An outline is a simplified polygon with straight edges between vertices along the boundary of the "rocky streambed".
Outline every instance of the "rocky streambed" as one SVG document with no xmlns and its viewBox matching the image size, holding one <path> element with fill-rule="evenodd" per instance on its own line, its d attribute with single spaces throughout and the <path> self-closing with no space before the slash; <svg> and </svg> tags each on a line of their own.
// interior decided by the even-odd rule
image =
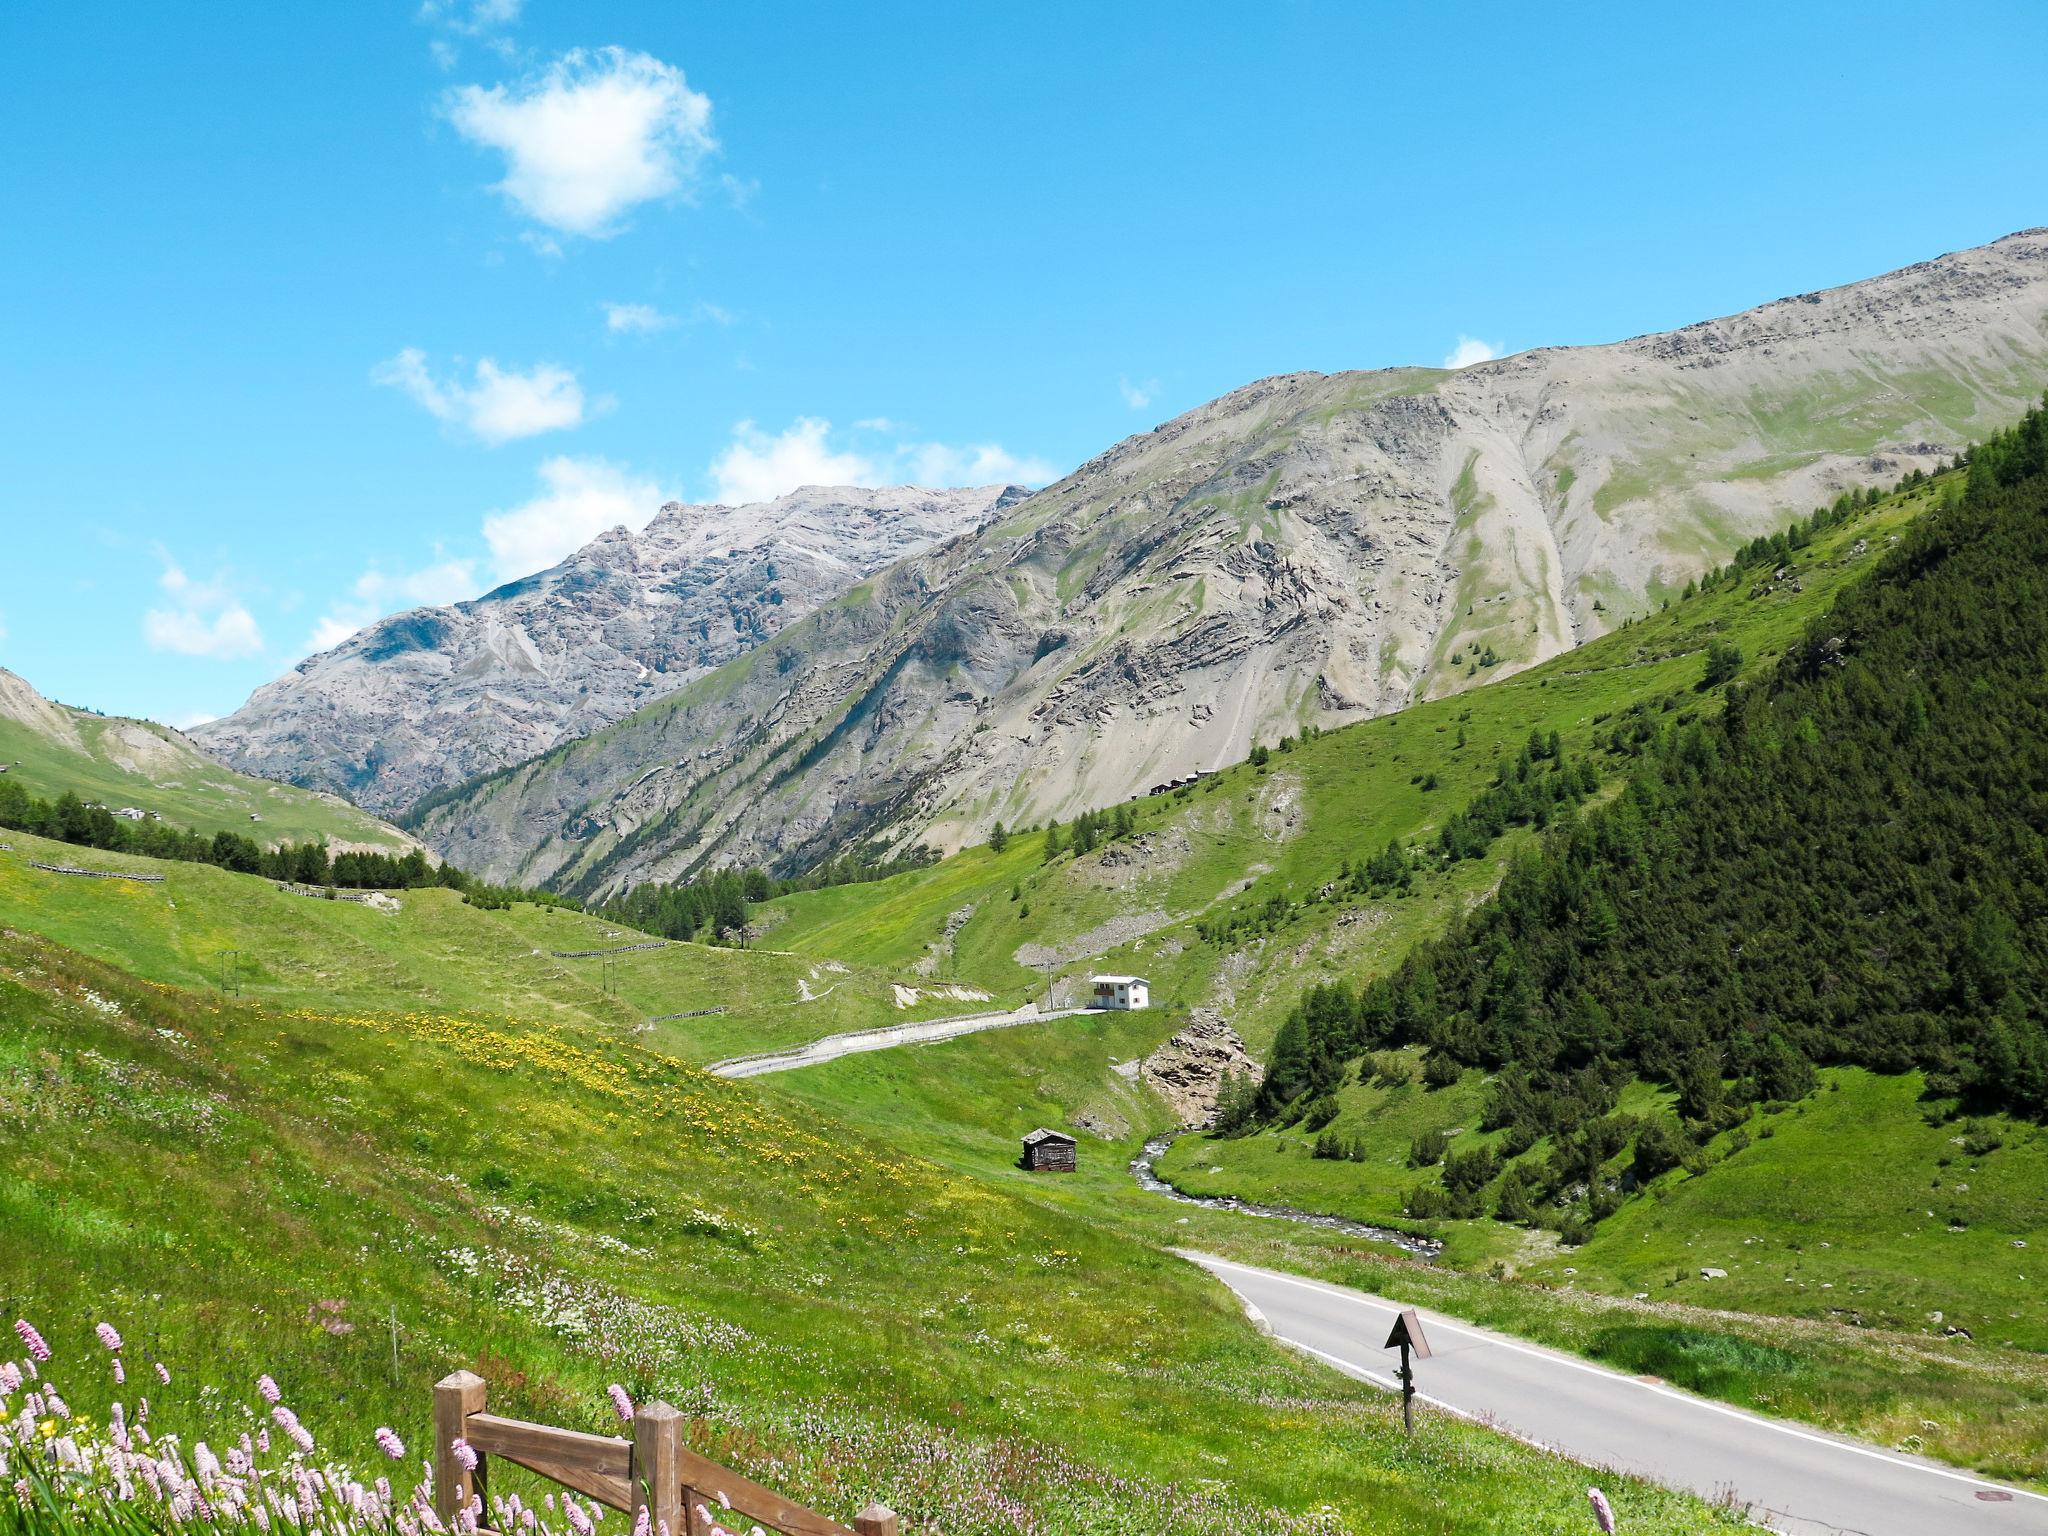
<svg viewBox="0 0 2048 1536">
<path fill-rule="evenodd" d="M 1421 1259 L 1433 1262 L 1442 1254 L 1442 1242 L 1349 1219 L 1226 1197 L 1193 1196 L 1178 1189 L 1156 1172 L 1156 1163 L 1180 1133 L 1174 1133 L 1149 1139 L 1129 1167 L 1140 1188 L 1183 1203 L 1274 1219 L 1291 1221 L 1395 1246 Z"/>
</svg>

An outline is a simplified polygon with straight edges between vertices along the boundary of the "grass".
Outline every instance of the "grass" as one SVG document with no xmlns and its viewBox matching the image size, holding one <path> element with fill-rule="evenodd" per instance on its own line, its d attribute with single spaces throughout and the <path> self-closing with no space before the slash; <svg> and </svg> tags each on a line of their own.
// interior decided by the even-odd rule
<svg viewBox="0 0 2048 1536">
<path fill-rule="evenodd" d="M 1053 968 L 1072 979 L 1092 968 L 1136 970 L 1153 978 L 1155 997 L 1221 1005 L 1257 1052 L 1308 981 L 1369 974 L 1398 960 L 1415 938 L 1440 930 L 1444 915 L 1491 888 L 1500 859 L 1467 864 L 1421 883 L 1414 897 L 1376 903 L 1318 898 L 1344 868 L 1396 840 L 1420 841 L 1489 782 L 1501 756 L 1513 757 L 1532 730 L 1557 731 L 1570 751 L 1582 751 L 1601 721 L 1643 699 L 1680 699 L 1682 708 L 1712 707 L 1692 694 L 1707 643 L 1725 637 L 1741 647 L 1753 672 L 1766 666 L 1870 559 L 1849 553 L 1859 538 L 1874 547 L 1930 503 L 1932 487 L 1887 501 L 1817 539 L 1794 560 L 1803 590 L 1750 599 L 1747 586 L 1698 595 L 1492 685 L 1298 742 L 1260 769 L 1245 763 L 1211 776 L 1191 792 L 1134 801 L 1140 837 L 1107 863 L 1104 853 L 1045 864 L 1038 831 L 1016 832 L 1002 856 L 978 848 L 877 885 L 792 895 L 767 909 L 786 915 L 769 940 L 790 950 L 902 969 L 930 952 L 953 913 L 974 908 L 951 942 L 948 973 L 997 991 L 1028 984 L 1031 971 L 1017 960 L 1023 945 L 1066 951 L 1110 921 L 1152 911 L 1164 918 L 1148 935 L 1100 945 Z M 1193 931 L 1201 916 L 1261 905 L 1276 893 L 1297 904 L 1293 916 L 1258 941 L 1227 948 L 1205 943 Z"/>
<path fill-rule="evenodd" d="M 1411 1443 L 1385 1397 L 1274 1349 L 1248 1326 L 1225 1291 L 1187 1264 L 1026 1189 L 908 1156 L 776 1094 L 711 1078 L 602 1024 L 423 1008 L 389 1011 L 208 998 L 9 930 L 0 944 L 0 1306 L 35 1320 L 68 1358 L 83 1353 L 95 1320 L 115 1319 L 135 1354 L 171 1364 L 174 1385 L 149 1391 L 159 1427 L 248 1401 L 256 1373 L 271 1372 L 323 1445 L 365 1448 L 377 1423 L 425 1444 L 426 1383 L 459 1364 L 480 1370 L 500 1412 L 606 1430 L 605 1382 L 684 1405 L 700 1448 L 843 1518 L 868 1497 L 887 1499 L 920 1531 L 1013 1531 L 1018 1507 L 1046 1532 L 1202 1531 L 1569 1532 L 1583 1528 L 1583 1471 L 1470 1425 L 1432 1421 Z M 1626 1482 L 1609 1486 L 1632 1531 L 1695 1532 L 1716 1518 L 1694 1501 Z M 111 1381 L 66 1380 L 72 1407 L 99 1421 L 115 1393 Z"/>
<path fill-rule="evenodd" d="M 1375 1257 L 1369 1283 L 1621 1364 L 1685 1381 L 1703 1391 L 2015 1476 L 2040 1478 L 2048 1439 L 2048 1314 L 2020 1275 L 2048 1235 L 2037 1130 L 1999 1123 L 2005 1146 L 1977 1160 L 1953 1143 L 1961 1130 L 1917 1101 L 1918 1079 L 1829 1072 L 1827 1093 L 1746 1126 L 1747 1149 L 1724 1136 L 1704 1177 L 1674 1176 L 1658 1199 L 1632 1201 L 1580 1250 L 1492 1221 L 1437 1224 L 1448 1262 L 1419 1284 L 1401 1261 Z M 1220 1007 L 1257 1054 L 1310 980 L 1372 975 L 1489 888 L 1520 839 L 1506 838 L 1492 857 L 1420 879 L 1411 897 L 1377 902 L 1322 898 L 1342 867 L 1396 839 L 1425 841 L 1531 733 L 1555 729 L 1576 754 L 1602 721 L 1645 699 L 1681 712 L 1713 705 L 1693 689 L 1706 643 L 1726 637 L 1763 669 L 1865 564 L 1876 548 L 1940 493 L 1938 484 L 1888 501 L 1819 538 L 1792 560 L 1804 590 L 1751 598 L 1749 582 L 1686 599 L 1515 678 L 1297 744 L 1261 769 L 1242 764 L 1189 792 L 1136 802 L 1139 831 L 1120 865 L 1097 855 L 1045 864 L 1037 835 L 1020 835 L 1000 858 L 978 849 L 876 888 L 865 925 L 859 895 L 821 892 L 785 899 L 789 948 L 856 939 L 873 963 L 924 953 L 949 914 L 974 907 L 951 946 L 960 976 L 1014 979 L 1022 945 L 1065 948 L 1064 978 L 1099 969 L 1147 973 L 1157 1000 Z M 1015 1128 L 1028 1118 L 1108 1130 L 1065 1197 L 1160 1241 L 1203 1228 L 1210 1214 L 1145 1204 L 1129 1191 L 1123 1166 L 1143 1134 L 1137 1117 L 1115 1118 L 1110 1055 L 1144 1050 L 1145 1025 L 1098 1053 L 1092 1069 L 1039 1070 L 1049 1036 L 1033 1029 L 955 1041 L 916 1065 L 868 1057 L 790 1076 L 774 1088 L 954 1166 L 1001 1180 Z M 1410 1142 L 1425 1130 L 1458 1131 L 1453 1147 L 1475 1146 L 1484 1081 L 1473 1072 L 1448 1090 L 1347 1083 L 1334 1130 L 1361 1143 L 1364 1162 L 1317 1161 L 1299 1126 L 1232 1141 L 1184 1137 L 1161 1164 L 1184 1187 L 1401 1226 Z M 1237 1222 L 1212 1237 L 1237 1256 L 1330 1271 L 1354 1245 Z M 1267 931 L 1232 945 L 1208 944 L 1193 930 L 1203 915 L 1259 906 L 1276 892 L 1295 905 Z M 1754 1346 L 1799 1360 L 1778 1384 L 1734 1366 Z M 1148 914 L 1145 933 L 1090 946 L 1107 922 Z M 1639 1114 L 1661 1104 L 1661 1091 L 1636 1084 L 1622 1106 Z M 1149 1027 L 1156 1041 L 1178 1026 L 1170 1010 Z M 1726 1268 L 1727 1280 L 1700 1281 L 1701 1267 Z M 1975 1343 L 1940 1332 L 1960 1323 Z"/>
<path fill-rule="evenodd" d="M 502 911 L 480 910 L 444 888 L 399 892 L 397 913 L 291 895 L 262 880 L 202 865 L 176 864 L 96 852 L 82 859 L 88 867 L 163 872 L 163 884 L 90 881 L 32 869 L 30 859 L 78 861 L 78 849 L 11 832 L 12 854 L 0 852 L 0 918 L 131 970 L 145 979 L 197 989 L 216 985 L 230 966 L 244 995 L 284 1006 L 326 1006 L 337 998 L 378 1009 L 488 1007 L 537 1019 L 596 1023 L 625 1033 L 643 1029 L 662 1048 L 693 1062 L 799 1044 L 825 1035 L 897 1022 L 971 1012 L 1022 999 L 1017 988 L 992 1002 L 930 995 L 931 981 L 771 951 L 739 951 L 689 943 L 605 957 L 559 958 L 554 953 L 646 943 L 648 937 L 569 910 L 521 903 Z M 649 1019 L 706 1008 L 725 1012 L 647 1025 Z M 909 1007 L 897 1004 L 903 986 L 926 989 Z"/>
<path fill-rule="evenodd" d="M 51 706 L 69 726 L 74 739 L 62 739 L 8 714 L 0 713 L 0 762 L 9 765 L 9 774 L 41 798 L 54 799 L 67 791 L 114 808 L 132 806 L 157 813 L 167 822 L 209 834 L 226 829 L 254 837 L 260 842 L 328 840 L 402 852 L 412 844 L 393 827 L 333 796 L 240 774 L 204 755 L 178 734 L 152 722 L 102 716 Z"/>
</svg>

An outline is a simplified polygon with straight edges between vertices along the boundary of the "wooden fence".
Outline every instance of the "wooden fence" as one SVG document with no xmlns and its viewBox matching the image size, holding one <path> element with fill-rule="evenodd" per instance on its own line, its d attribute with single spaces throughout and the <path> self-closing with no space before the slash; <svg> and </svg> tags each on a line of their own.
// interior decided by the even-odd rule
<svg viewBox="0 0 2048 1536">
<path fill-rule="evenodd" d="M 705 1536 L 708 1528 L 698 1511 L 701 1504 L 721 1518 L 725 1511 L 785 1536 L 899 1536 L 898 1516 L 876 1503 L 856 1514 L 851 1528 L 793 1502 L 695 1453 L 683 1443 L 683 1415 L 666 1402 L 651 1402 L 635 1410 L 632 1441 L 505 1418 L 485 1411 L 486 1382 L 469 1371 L 458 1371 L 436 1384 L 433 1396 L 435 1512 L 452 1530 L 456 1512 L 481 1497 L 486 1527 L 490 1517 L 487 1478 L 492 1457 L 521 1466 L 615 1510 L 635 1515 L 646 1506 L 651 1532 L 679 1536 Z M 475 1470 L 466 1469 L 453 1452 L 458 1439 L 476 1453 Z"/>
</svg>

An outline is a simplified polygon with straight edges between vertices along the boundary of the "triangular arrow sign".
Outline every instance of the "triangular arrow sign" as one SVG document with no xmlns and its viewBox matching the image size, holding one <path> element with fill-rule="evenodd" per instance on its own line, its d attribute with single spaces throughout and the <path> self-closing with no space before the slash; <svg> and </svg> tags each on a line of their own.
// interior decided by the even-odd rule
<svg viewBox="0 0 2048 1536">
<path fill-rule="evenodd" d="M 1406 1307 L 1398 1315 L 1383 1348 L 1393 1348 L 1405 1345 L 1411 1350 L 1415 1358 L 1427 1359 L 1431 1357 L 1431 1350 L 1422 1329 L 1419 1317 L 1415 1309 Z"/>
</svg>

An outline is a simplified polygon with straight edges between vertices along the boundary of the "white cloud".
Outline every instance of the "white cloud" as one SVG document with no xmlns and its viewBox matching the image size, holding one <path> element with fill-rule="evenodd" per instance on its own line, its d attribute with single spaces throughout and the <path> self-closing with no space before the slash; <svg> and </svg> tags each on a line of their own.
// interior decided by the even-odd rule
<svg viewBox="0 0 2048 1536">
<path fill-rule="evenodd" d="M 232 592 L 224 576 L 217 575 L 209 581 L 195 581 L 160 551 L 165 566 L 159 583 L 171 601 L 168 606 L 145 611 L 142 623 L 145 642 L 154 650 L 218 660 L 240 659 L 260 654 L 265 644 L 259 626 L 248 610 Z"/>
<path fill-rule="evenodd" d="M 1127 377 L 1119 377 L 1119 390 L 1126 405 L 1133 410 L 1142 410 L 1153 402 L 1159 388 L 1159 380 L 1151 379 L 1135 384 Z"/>
<path fill-rule="evenodd" d="M 710 129 L 710 98 L 689 88 L 681 71 L 646 54 L 610 47 L 594 51 L 573 50 L 514 85 L 462 86 L 444 96 L 442 112 L 466 139 L 504 155 L 507 174 L 494 187 L 531 219 L 562 233 L 602 238 L 618 233 L 623 216 L 636 206 L 689 190 L 702 161 L 719 147 Z"/>
<path fill-rule="evenodd" d="M 1452 351 L 1445 358 L 1441 366 L 1455 371 L 1497 358 L 1502 354 L 1499 344 L 1489 342 L 1461 333 Z"/>
<path fill-rule="evenodd" d="M 733 441 L 710 467 L 717 500 L 732 505 L 768 500 L 804 485 L 873 485 L 882 483 L 879 470 L 870 460 L 857 453 L 833 450 L 826 444 L 831 424 L 821 418 L 800 418 L 781 433 L 771 436 L 749 420 L 736 424 Z"/>
<path fill-rule="evenodd" d="M 1056 477 L 1057 469 L 1042 459 L 1014 455 L 998 443 L 955 445 L 936 442 L 903 441 L 859 447 L 834 441 L 830 422 L 806 416 L 773 435 L 750 420 L 737 423 L 732 441 L 710 466 L 716 499 L 729 505 L 768 500 L 807 485 L 877 486 L 909 482 L 929 486 L 981 485 L 1007 481 L 1041 484 Z M 856 423 L 857 432 L 895 433 L 900 427 L 881 416 Z"/>
<path fill-rule="evenodd" d="M 604 459 L 557 456 L 544 461 L 538 469 L 545 489 L 522 505 L 489 513 L 482 526 L 496 576 L 501 581 L 527 575 L 552 565 L 602 532 L 623 524 L 635 530 L 645 525 L 668 497 L 658 485 Z"/>
<path fill-rule="evenodd" d="M 508 441 L 580 425 L 585 418 L 585 398 L 574 372 L 551 364 L 539 364 L 525 372 L 503 370 L 489 357 L 476 363 L 474 384 L 465 385 L 455 378 L 444 383 L 433 378 L 421 349 L 407 347 L 371 370 L 372 382 L 402 391 L 438 419 L 459 427 L 494 447 Z"/>
<path fill-rule="evenodd" d="M 189 731 L 219 718 L 218 714 L 200 711 L 183 714 L 169 722 L 176 730 Z"/>
<path fill-rule="evenodd" d="M 641 303 L 616 303 L 608 302 L 603 305 L 608 330 L 615 333 L 650 333 L 677 325 L 676 317 L 664 313 L 650 305 Z"/>
<path fill-rule="evenodd" d="M 441 26 L 465 36 L 477 36 L 518 24 L 523 7 L 523 0 L 435 0 L 423 0 L 418 13 L 420 22 Z"/>
<path fill-rule="evenodd" d="M 517 52 L 512 40 L 501 34 L 519 23 L 524 0 L 422 0 L 415 18 L 421 23 L 435 28 L 443 34 L 429 39 L 429 51 L 438 67 L 445 71 L 453 70 L 461 57 L 456 39 L 474 40 L 504 58 Z"/>
<path fill-rule="evenodd" d="M 334 603 L 317 621 L 306 645 L 310 653 L 330 650 L 387 614 L 411 608 L 451 603 L 477 594 L 476 561 L 465 558 L 444 557 L 438 549 L 435 563 L 415 571 L 391 574 L 371 568 L 357 578 L 348 597 Z"/>
<path fill-rule="evenodd" d="M 932 442 L 903 445 L 896 461 L 911 466 L 910 481 L 923 486 L 966 486 L 1013 482 L 1042 485 L 1058 477 L 1058 470 L 1049 462 L 1034 456 L 1016 456 L 997 443 L 954 445 Z"/>
</svg>

